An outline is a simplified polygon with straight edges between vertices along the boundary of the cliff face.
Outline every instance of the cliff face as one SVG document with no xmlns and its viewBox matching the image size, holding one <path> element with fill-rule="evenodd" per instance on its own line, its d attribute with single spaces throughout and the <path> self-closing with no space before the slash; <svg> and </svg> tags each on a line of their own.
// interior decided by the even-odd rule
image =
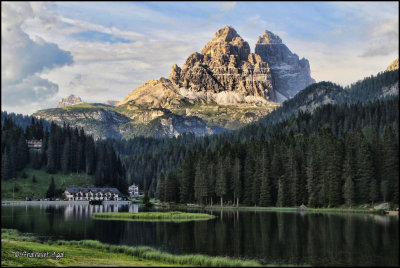
<svg viewBox="0 0 400 268">
<path fill-rule="evenodd" d="M 63 98 L 61 102 L 60 101 L 56 108 L 60 108 L 69 106 L 78 104 L 82 104 L 84 103 L 80 97 L 77 97 L 72 94 L 69 97 L 65 98 Z"/>
<path fill-rule="evenodd" d="M 221 104 L 244 102 L 252 102 L 256 101 L 263 102 L 267 100 L 274 101 L 275 97 L 271 71 L 267 63 L 262 60 L 258 55 L 250 52 L 250 48 L 247 42 L 242 39 L 232 27 L 226 26 L 216 32 L 213 39 L 207 43 L 200 53 L 194 53 L 189 56 L 181 69 L 176 65 L 173 66 L 172 71 L 169 77 L 172 83 L 184 94 L 188 91 L 192 91 L 194 95 L 201 96 L 204 101 L 211 101 Z"/>
<path fill-rule="evenodd" d="M 298 55 L 292 53 L 285 44 L 283 44 L 281 39 L 276 35 L 266 30 L 258 39 L 255 48 L 255 53 L 261 57 L 261 59 L 268 63 L 271 69 L 275 84 L 276 97 L 276 101 L 281 102 L 294 96 L 301 90 L 316 81 L 310 76 L 310 66 L 308 60 L 303 58 L 299 59 Z"/>
</svg>

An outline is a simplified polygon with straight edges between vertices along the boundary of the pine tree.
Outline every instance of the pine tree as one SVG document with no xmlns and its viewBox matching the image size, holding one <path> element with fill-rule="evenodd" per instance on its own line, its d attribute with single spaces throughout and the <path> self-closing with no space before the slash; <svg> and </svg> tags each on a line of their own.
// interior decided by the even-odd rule
<svg viewBox="0 0 400 268">
<path fill-rule="evenodd" d="M 383 159 L 383 168 L 382 177 L 384 187 L 383 191 L 385 194 L 384 199 L 388 201 L 398 202 L 398 196 L 399 166 L 399 159 L 398 138 L 395 133 L 391 126 L 385 128 L 383 136 L 383 146 L 384 150 Z"/>
<path fill-rule="evenodd" d="M 193 166 L 192 161 L 188 160 L 183 162 L 180 168 L 179 184 L 180 202 L 181 203 L 185 203 L 192 202 L 193 200 L 193 187 L 194 181 Z"/>
<path fill-rule="evenodd" d="M 266 207 L 271 205 L 271 188 L 269 182 L 268 176 L 263 176 L 261 184 L 260 197 L 260 206 Z"/>
<path fill-rule="evenodd" d="M 376 179 L 374 178 L 371 179 L 370 192 L 369 197 L 372 203 L 372 204 L 376 201 L 378 200 L 379 192 L 378 183 Z"/>
<path fill-rule="evenodd" d="M 48 189 L 46 193 L 46 198 L 54 198 L 55 196 L 55 188 L 54 177 L 51 177 L 51 182 Z"/>
<path fill-rule="evenodd" d="M 56 169 L 57 153 L 57 148 L 55 137 L 52 135 L 50 135 L 49 140 L 47 154 L 47 172 L 51 174 L 52 174 L 56 173 Z"/>
<path fill-rule="evenodd" d="M 319 185 L 320 177 L 320 167 L 317 154 L 316 147 L 317 146 L 312 146 L 311 148 L 310 146 L 310 150 L 308 153 L 307 165 L 306 170 L 307 180 L 308 202 L 308 206 L 312 207 L 316 207 L 320 204 L 318 200 L 320 184 Z"/>
<path fill-rule="evenodd" d="M 151 205 L 149 195 L 147 189 L 144 193 L 144 194 L 142 202 L 145 207 L 150 207 L 152 204 Z"/>
<path fill-rule="evenodd" d="M 367 142 L 363 136 L 361 136 L 360 146 L 358 151 L 358 155 L 357 160 L 358 158 L 357 169 L 357 176 L 358 182 L 356 185 L 358 192 L 358 203 L 366 203 L 370 202 L 370 191 L 371 181 L 374 177 L 373 163 L 372 161 L 371 152 L 369 146 Z"/>
<path fill-rule="evenodd" d="M 354 192 L 355 192 L 353 179 L 352 178 L 351 176 L 348 176 L 345 181 L 345 183 L 343 187 L 343 196 L 345 201 L 349 207 L 353 207 L 352 206 L 354 202 Z"/>
<path fill-rule="evenodd" d="M 207 179 L 205 173 L 205 168 L 203 164 L 202 165 L 203 160 L 201 159 L 197 162 L 196 166 L 195 175 L 195 181 L 194 185 L 195 197 L 197 201 L 198 201 L 200 205 L 203 205 L 203 201 L 207 199 L 208 193 L 208 184 Z"/>
<path fill-rule="evenodd" d="M 169 203 L 173 202 L 177 202 L 179 196 L 177 179 L 176 178 L 175 174 L 174 174 L 170 171 L 168 171 L 165 180 L 165 201 Z"/>
<path fill-rule="evenodd" d="M 2 179 L 7 180 L 11 178 L 12 174 L 11 167 L 12 169 L 11 165 L 8 152 L 5 150 L 2 156 L 2 160 L 1 177 Z"/>
<path fill-rule="evenodd" d="M 223 199 L 224 197 L 227 193 L 227 188 L 226 171 L 225 167 L 223 165 L 223 161 L 220 157 L 217 166 L 217 172 L 216 187 L 215 192 L 218 197 L 220 197 L 221 206 L 223 206 Z"/>
<path fill-rule="evenodd" d="M 70 160 L 70 156 L 71 152 L 70 147 L 70 143 L 68 137 L 66 137 L 64 142 L 63 151 L 61 159 L 61 164 L 62 170 L 64 174 L 67 174 L 70 169 L 70 164 L 69 166 Z"/>
<path fill-rule="evenodd" d="M 236 206 L 239 207 L 239 201 L 242 195 L 242 191 L 243 191 L 242 187 L 241 174 L 241 170 L 240 159 L 236 157 L 234 161 L 233 172 L 233 187 L 234 199 L 236 202 Z"/>
<path fill-rule="evenodd" d="M 17 170 L 21 170 L 25 168 L 28 162 L 29 158 L 29 151 L 24 135 L 20 131 L 18 140 L 16 154 L 17 152 L 16 159 L 17 157 L 16 168 Z"/>
<path fill-rule="evenodd" d="M 157 195 L 158 199 L 162 202 L 165 202 L 165 181 L 164 174 L 161 172 L 160 172 L 157 179 Z"/>
<path fill-rule="evenodd" d="M 352 152 L 353 148 L 351 145 L 348 145 L 343 165 L 343 168 L 342 177 L 345 182 L 343 188 L 342 193 L 343 191 L 343 198 L 346 204 L 351 208 L 355 201 L 355 186 L 354 182 L 355 178 L 355 166 L 356 166 Z"/>
</svg>

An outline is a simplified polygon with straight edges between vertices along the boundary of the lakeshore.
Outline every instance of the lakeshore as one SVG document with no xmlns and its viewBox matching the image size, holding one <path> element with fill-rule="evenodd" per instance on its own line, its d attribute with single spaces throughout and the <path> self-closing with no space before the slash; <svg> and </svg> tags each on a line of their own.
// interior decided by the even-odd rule
<svg viewBox="0 0 400 268">
<path fill-rule="evenodd" d="M 172 209 L 203 210 L 217 211 L 221 210 L 240 211 L 260 211 L 283 212 L 289 212 L 312 213 L 349 213 L 372 214 L 386 214 L 392 216 L 398 216 L 398 210 L 390 210 L 386 211 L 380 210 L 376 210 L 372 208 L 312 208 L 308 208 L 305 210 L 301 210 L 297 207 L 269 207 L 247 206 L 202 206 L 194 204 L 178 204 L 167 206 L 157 202 L 154 206 Z"/>
<path fill-rule="evenodd" d="M 176 267 L 187 266 L 220 267 L 261 266 L 258 262 L 251 260 L 243 260 L 220 257 L 211 257 L 199 254 L 191 255 L 175 255 L 167 253 L 148 247 L 133 247 L 107 244 L 94 240 L 68 241 L 61 240 L 55 241 L 39 242 L 35 237 L 22 235 L 15 230 L 11 229 L 2 229 L 1 253 L 2 257 L 1 261 L 3 266 L 105 266 L 172 266 Z M 41 255 L 35 258 L 26 257 L 30 254 Z"/>
</svg>

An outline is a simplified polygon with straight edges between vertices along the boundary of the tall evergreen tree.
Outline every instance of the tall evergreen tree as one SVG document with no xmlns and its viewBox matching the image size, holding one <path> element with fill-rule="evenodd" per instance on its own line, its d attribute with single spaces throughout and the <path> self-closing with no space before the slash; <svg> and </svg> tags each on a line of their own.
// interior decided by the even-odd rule
<svg viewBox="0 0 400 268">
<path fill-rule="evenodd" d="M 169 203 L 178 201 L 179 194 L 178 189 L 178 184 L 176 176 L 170 171 L 168 171 L 165 180 L 165 201 Z"/>
<path fill-rule="evenodd" d="M 165 202 L 165 178 L 163 173 L 161 172 L 160 172 L 157 179 L 157 195 L 158 199 L 162 202 Z"/>
<path fill-rule="evenodd" d="M 46 198 L 54 198 L 55 196 L 55 186 L 54 177 L 51 177 L 51 181 L 48 189 L 46 193 Z"/>
<path fill-rule="evenodd" d="M 226 170 L 224 166 L 223 167 L 223 162 L 221 158 L 219 158 L 219 160 L 217 168 L 217 172 L 216 187 L 215 191 L 216 195 L 220 198 L 220 203 L 222 207 L 223 205 L 223 201 L 224 197 L 227 193 L 227 185 Z"/>
<path fill-rule="evenodd" d="M 240 160 L 237 156 L 234 161 L 233 170 L 233 189 L 234 199 L 236 202 L 236 206 L 239 207 L 239 202 L 242 195 L 242 191 L 243 191 L 242 187 L 241 168 Z"/>
</svg>

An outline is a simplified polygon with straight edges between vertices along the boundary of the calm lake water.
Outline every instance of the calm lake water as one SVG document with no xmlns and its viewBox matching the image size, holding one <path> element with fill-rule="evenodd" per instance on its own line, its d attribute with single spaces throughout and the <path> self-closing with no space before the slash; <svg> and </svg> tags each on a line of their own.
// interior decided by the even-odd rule
<svg viewBox="0 0 400 268">
<path fill-rule="evenodd" d="M 333 266 L 399 266 L 399 222 L 397 217 L 357 214 L 324 214 L 308 213 L 303 215 L 296 212 L 237 212 L 229 211 L 207 212 L 216 215 L 216 219 L 205 221 L 177 223 L 108 221 L 91 219 L 91 214 L 95 212 L 120 212 L 124 211 L 137 212 L 143 209 L 137 205 L 103 205 L 99 206 L 81 205 L 30 205 L 26 206 L 2 206 L 2 228 L 13 228 L 25 233 L 32 233 L 44 239 L 61 239 L 70 240 L 93 239 L 107 243 L 136 246 L 145 245 L 176 254 L 195 253 L 251 259 L 255 259 L 263 263 L 324 265 Z"/>
</svg>

